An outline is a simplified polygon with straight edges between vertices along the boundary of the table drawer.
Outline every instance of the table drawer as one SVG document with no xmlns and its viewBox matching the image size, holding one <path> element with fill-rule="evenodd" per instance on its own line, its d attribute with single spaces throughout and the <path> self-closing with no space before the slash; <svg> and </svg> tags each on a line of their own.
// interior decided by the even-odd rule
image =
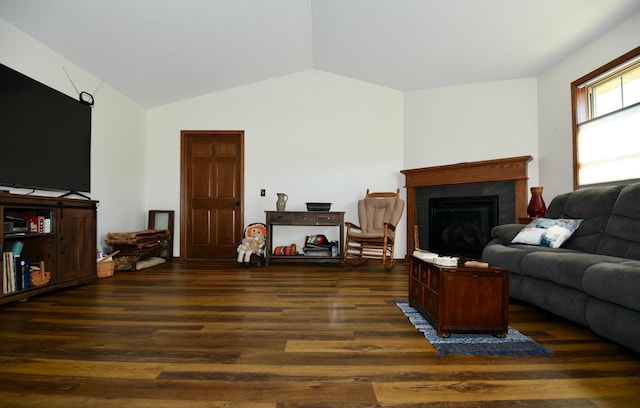
<svg viewBox="0 0 640 408">
<path fill-rule="evenodd" d="M 273 212 L 275 213 L 270 213 L 269 216 L 268 223 L 275 224 L 284 224 L 289 225 L 293 223 L 293 216 L 291 213 L 281 212 Z"/>
<path fill-rule="evenodd" d="M 294 213 L 293 216 L 293 224 L 296 225 L 316 225 L 317 223 L 317 217 L 315 214 L 301 213 Z"/>
<path fill-rule="evenodd" d="M 434 319 L 439 320 L 439 295 L 429 290 L 425 289 L 423 295 L 423 306 L 426 312 L 431 315 Z"/>
<path fill-rule="evenodd" d="M 428 268 L 429 270 L 427 286 L 431 289 L 437 293 L 438 291 L 439 293 L 440 273 L 440 269 L 432 266 Z"/>
<path fill-rule="evenodd" d="M 425 286 L 429 286 L 429 269 L 427 268 L 421 267 L 419 273 L 419 279 Z"/>
<path fill-rule="evenodd" d="M 414 279 L 411 283 L 409 290 L 410 292 L 410 297 L 412 298 L 420 304 L 424 303 L 423 302 L 423 296 L 424 288 L 420 283 L 415 280 Z"/>
<path fill-rule="evenodd" d="M 419 263 L 415 262 L 413 262 L 413 260 L 410 262 L 411 266 L 411 277 L 419 281 L 420 280 L 420 276 L 421 268 Z M 426 281 L 423 282 L 426 284 Z"/>
<path fill-rule="evenodd" d="M 317 225 L 338 225 L 342 224 L 342 217 L 340 215 L 327 213 L 320 213 L 316 215 L 317 219 Z"/>
</svg>

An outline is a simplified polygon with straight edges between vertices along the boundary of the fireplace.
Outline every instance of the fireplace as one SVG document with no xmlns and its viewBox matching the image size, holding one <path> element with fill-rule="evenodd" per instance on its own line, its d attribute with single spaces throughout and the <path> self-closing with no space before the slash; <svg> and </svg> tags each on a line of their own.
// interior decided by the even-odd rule
<svg viewBox="0 0 640 408">
<path fill-rule="evenodd" d="M 419 247 L 443 255 L 465 256 L 471 258 L 481 258 L 482 247 L 488 242 L 490 229 L 496 225 L 514 222 L 516 211 L 516 201 L 514 191 L 514 181 L 502 181 L 458 184 L 438 186 L 428 186 L 415 188 L 414 225 L 414 236 Z M 480 242 L 470 237 L 472 225 L 479 229 L 476 233 L 484 237 Z M 469 236 L 463 238 L 459 235 L 464 227 Z M 453 228 L 458 228 L 454 235 Z M 450 226 L 446 223 L 455 224 Z"/>
<path fill-rule="evenodd" d="M 442 255 L 449 255 L 464 256 L 472 258 L 480 258 L 482 250 L 491 238 L 491 229 L 498 224 L 499 198 L 496 194 L 492 196 L 477 196 L 433 198 L 429 199 L 429 212 L 430 224 L 428 228 L 429 236 L 429 250 Z"/>
<path fill-rule="evenodd" d="M 497 224 L 514 223 L 517 219 L 527 217 L 526 209 L 528 199 L 527 166 L 533 156 L 519 156 L 500 159 L 459 163 L 448 165 L 402 170 L 406 178 L 407 210 L 407 255 L 410 256 L 414 248 L 431 249 L 429 232 L 430 218 L 430 200 L 434 198 L 489 196 L 498 196 L 498 209 Z"/>
</svg>

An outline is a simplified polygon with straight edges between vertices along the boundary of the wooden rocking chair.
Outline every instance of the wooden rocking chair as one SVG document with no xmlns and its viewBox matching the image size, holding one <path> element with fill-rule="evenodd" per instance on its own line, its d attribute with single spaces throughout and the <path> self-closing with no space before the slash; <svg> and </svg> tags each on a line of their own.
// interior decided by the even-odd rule
<svg viewBox="0 0 640 408">
<path fill-rule="evenodd" d="M 358 201 L 358 211 L 359 225 L 348 222 L 345 223 L 346 233 L 343 255 L 343 263 L 352 266 L 362 265 L 372 259 L 379 259 L 386 270 L 392 269 L 396 262 L 394 258 L 395 230 L 404 210 L 404 201 L 399 198 L 399 189 L 395 192 L 371 192 L 367 189 L 365 198 Z"/>
</svg>

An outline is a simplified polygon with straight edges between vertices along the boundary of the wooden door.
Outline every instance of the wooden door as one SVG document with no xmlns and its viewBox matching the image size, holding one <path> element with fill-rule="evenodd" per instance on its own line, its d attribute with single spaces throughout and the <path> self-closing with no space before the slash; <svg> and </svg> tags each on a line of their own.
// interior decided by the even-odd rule
<svg viewBox="0 0 640 408">
<path fill-rule="evenodd" d="M 181 256 L 186 260 L 209 259 L 235 259 L 237 255 L 237 246 L 243 237 L 243 147 L 244 131 L 181 131 L 181 138 Z"/>
</svg>

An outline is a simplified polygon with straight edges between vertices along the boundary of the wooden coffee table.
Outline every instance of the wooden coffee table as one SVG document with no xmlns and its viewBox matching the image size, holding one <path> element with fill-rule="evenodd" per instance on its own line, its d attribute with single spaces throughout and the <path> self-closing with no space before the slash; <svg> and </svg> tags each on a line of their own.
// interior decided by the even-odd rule
<svg viewBox="0 0 640 408">
<path fill-rule="evenodd" d="M 453 333 L 489 333 L 497 337 L 505 337 L 508 330 L 509 282 L 509 273 L 507 269 L 491 266 L 485 268 L 458 266 L 452 267 L 436 265 L 412 256 L 410 260 L 409 289 L 409 303 L 421 313 L 436 329 L 439 337 L 448 337 Z"/>
</svg>

